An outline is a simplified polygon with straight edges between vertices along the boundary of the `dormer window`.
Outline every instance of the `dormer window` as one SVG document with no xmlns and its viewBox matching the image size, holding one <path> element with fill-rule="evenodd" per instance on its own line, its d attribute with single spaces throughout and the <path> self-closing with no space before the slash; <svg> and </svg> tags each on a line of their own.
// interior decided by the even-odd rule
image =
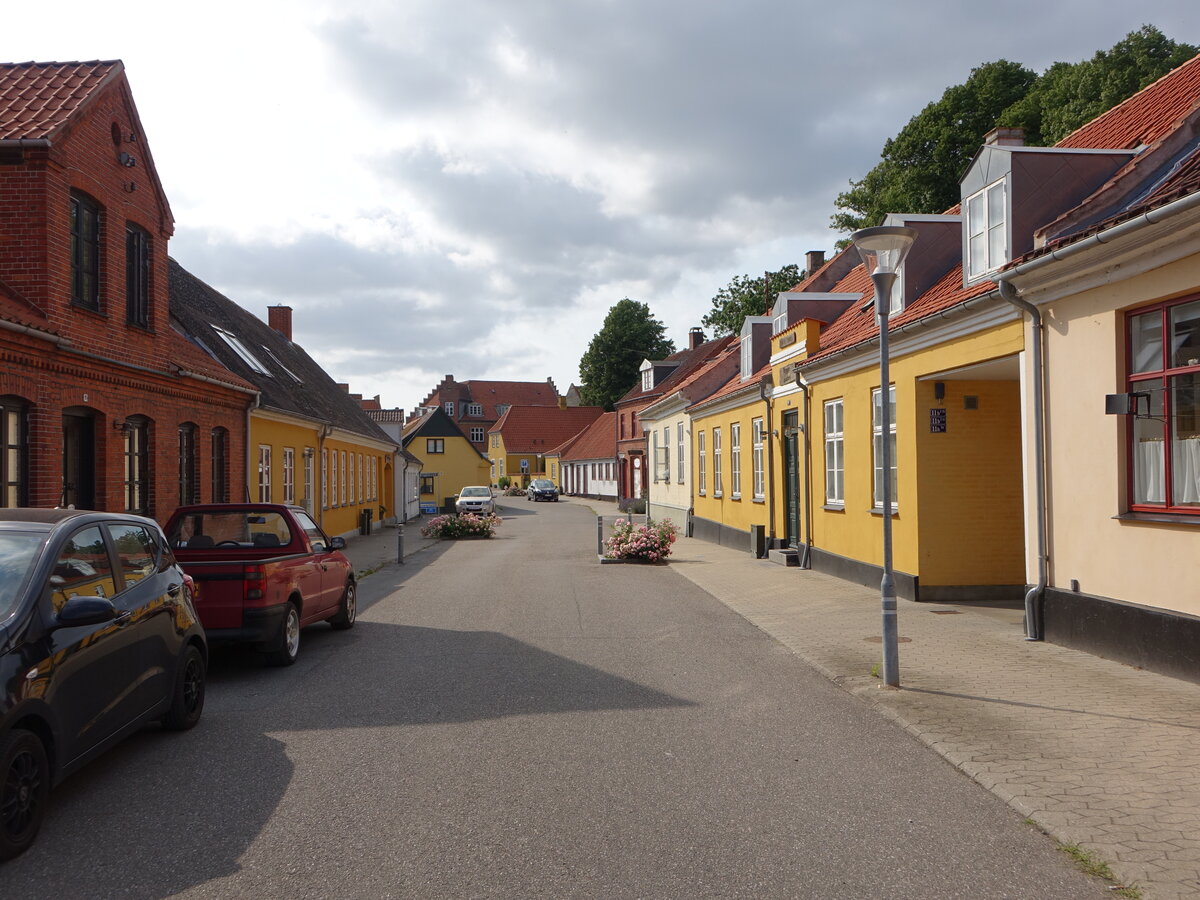
<svg viewBox="0 0 1200 900">
<path fill-rule="evenodd" d="M 789 327 L 788 322 L 788 315 L 785 301 L 783 311 L 775 316 L 773 320 L 772 335 L 779 335 Z"/>
<path fill-rule="evenodd" d="M 897 272 L 897 273 L 890 290 L 889 299 L 889 316 L 894 316 L 903 311 L 904 307 L 904 279 L 903 266 Z"/>
<path fill-rule="evenodd" d="M 455 412 L 455 405 L 454 401 L 444 401 L 444 408 L 445 412 L 448 416 L 453 417 Z"/>
<path fill-rule="evenodd" d="M 966 267 L 968 279 L 976 279 L 996 270 L 1008 262 L 1007 215 L 1007 199 L 1006 182 L 1003 178 L 966 199 L 967 255 Z"/>
<path fill-rule="evenodd" d="M 653 386 L 653 368 L 647 368 L 642 373 L 641 387 L 643 391 L 649 391 Z"/>
<path fill-rule="evenodd" d="M 740 375 L 743 380 L 749 378 L 753 373 L 752 351 L 753 349 L 752 334 L 748 334 L 741 337 L 740 342 Z"/>
</svg>

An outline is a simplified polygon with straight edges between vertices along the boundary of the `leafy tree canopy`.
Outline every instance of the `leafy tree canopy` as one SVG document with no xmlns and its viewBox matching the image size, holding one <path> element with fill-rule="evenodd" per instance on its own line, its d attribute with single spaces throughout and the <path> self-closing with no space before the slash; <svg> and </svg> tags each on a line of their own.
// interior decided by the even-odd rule
<svg viewBox="0 0 1200 900">
<path fill-rule="evenodd" d="M 674 343 L 665 337 L 665 326 L 652 315 L 647 304 L 625 298 L 610 309 L 599 332 L 594 336 L 580 361 L 581 397 L 584 404 L 612 409 L 615 403 L 637 383 L 640 364 L 645 359 L 660 360 L 675 352 Z"/>
<path fill-rule="evenodd" d="M 975 68 L 965 83 L 948 88 L 941 99 L 927 106 L 884 146 L 880 163 L 835 200 L 838 211 L 831 218 L 832 227 L 844 232 L 879 224 L 888 212 L 939 214 L 959 202 L 959 180 L 988 132 L 997 126 L 1024 127 L 1026 144 L 1049 146 L 1197 54 L 1198 47 L 1171 41 L 1153 26 L 1144 26 L 1126 36 L 1109 51 L 1100 51 L 1091 59 L 1076 64 L 1056 62 L 1040 76 L 1018 64 L 1001 59 Z"/>
<path fill-rule="evenodd" d="M 748 275 L 736 276 L 712 298 L 712 309 L 702 318 L 702 324 L 713 329 L 715 338 L 739 333 L 745 317 L 765 315 L 773 305 L 776 294 L 794 287 L 806 276 L 797 264 L 788 264 L 774 272 L 767 272 L 762 276 L 753 279 Z"/>
</svg>

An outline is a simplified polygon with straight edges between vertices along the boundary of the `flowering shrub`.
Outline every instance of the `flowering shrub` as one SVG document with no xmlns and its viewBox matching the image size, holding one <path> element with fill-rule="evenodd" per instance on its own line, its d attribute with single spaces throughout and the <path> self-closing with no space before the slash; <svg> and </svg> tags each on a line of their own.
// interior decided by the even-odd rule
<svg viewBox="0 0 1200 900">
<path fill-rule="evenodd" d="M 525 493 L 525 489 L 515 483 L 503 490 L 503 496 L 523 496 Z"/>
<path fill-rule="evenodd" d="M 649 561 L 663 561 L 671 554 L 671 545 L 675 543 L 677 535 L 676 526 L 668 519 L 635 526 L 630 519 L 618 519 L 614 524 L 614 529 L 611 535 L 605 542 L 605 557 L 612 559 L 643 559 Z"/>
<path fill-rule="evenodd" d="M 421 534 L 428 537 L 455 538 L 474 536 L 492 537 L 501 520 L 494 513 L 483 516 L 466 513 L 461 515 L 442 515 L 434 518 L 421 528 Z"/>
</svg>

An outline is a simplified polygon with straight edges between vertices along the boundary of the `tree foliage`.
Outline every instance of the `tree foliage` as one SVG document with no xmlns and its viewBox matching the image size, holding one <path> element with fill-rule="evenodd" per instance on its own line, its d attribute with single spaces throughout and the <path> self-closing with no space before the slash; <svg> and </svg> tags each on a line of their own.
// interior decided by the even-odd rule
<svg viewBox="0 0 1200 900">
<path fill-rule="evenodd" d="M 959 180 L 988 132 L 998 126 L 1025 128 L 1026 144 L 1049 146 L 1195 55 L 1198 47 L 1171 41 L 1153 26 L 1144 26 L 1126 36 L 1111 49 L 1079 63 L 1056 62 L 1040 76 L 1017 64 L 1002 59 L 974 69 L 965 83 L 948 88 L 939 100 L 927 106 L 884 146 L 881 162 L 834 201 L 839 211 L 830 218 L 834 228 L 847 232 L 881 223 L 887 212 L 939 214 L 959 202 Z"/>
<path fill-rule="evenodd" d="M 665 326 L 652 315 L 647 304 L 625 298 L 610 309 L 599 332 L 594 337 L 580 360 L 581 396 L 584 405 L 601 406 L 608 410 L 637 383 L 640 364 L 644 359 L 659 360 L 675 352 L 674 344 L 665 335 Z"/>
<path fill-rule="evenodd" d="M 748 275 L 736 276 L 711 299 L 712 309 L 702 318 L 702 324 L 713 329 L 714 338 L 739 333 L 745 317 L 765 315 L 773 305 L 776 294 L 794 287 L 806 276 L 797 264 L 788 264 L 774 272 L 767 272 L 762 276 L 753 279 Z"/>
</svg>

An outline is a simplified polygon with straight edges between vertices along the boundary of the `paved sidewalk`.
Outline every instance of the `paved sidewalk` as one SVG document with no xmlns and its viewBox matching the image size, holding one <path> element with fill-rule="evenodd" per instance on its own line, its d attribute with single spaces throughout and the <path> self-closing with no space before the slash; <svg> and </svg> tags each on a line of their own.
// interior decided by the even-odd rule
<svg viewBox="0 0 1200 900">
<path fill-rule="evenodd" d="M 683 537 L 676 544 L 670 567 L 781 642 L 831 679 L 872 704 L 1064 844 L 1082 845 L 1109 863 L 1120 882 L 1140 885 L 1146 898 L 1200 897 L 1200 687 L 1050 644 L 1023 640 L 1020 610 L 984 611 L 964 605 L 899 602 L 900 690 L 885 689 L 869 672 L 880 659 L 880 592 L 825 575 L 754 559 L 749 553 Z M 616 515 L 616 505 L 573 499 L 569 501 L 607 515 Z M 395 529 L 385 529 L 392 555 L 394 563 Z M 416 534 L 420 526 L 410 524 L 405 536 Z M 360 541 L 383 543 L 378 535 Z"/>
</svg>

